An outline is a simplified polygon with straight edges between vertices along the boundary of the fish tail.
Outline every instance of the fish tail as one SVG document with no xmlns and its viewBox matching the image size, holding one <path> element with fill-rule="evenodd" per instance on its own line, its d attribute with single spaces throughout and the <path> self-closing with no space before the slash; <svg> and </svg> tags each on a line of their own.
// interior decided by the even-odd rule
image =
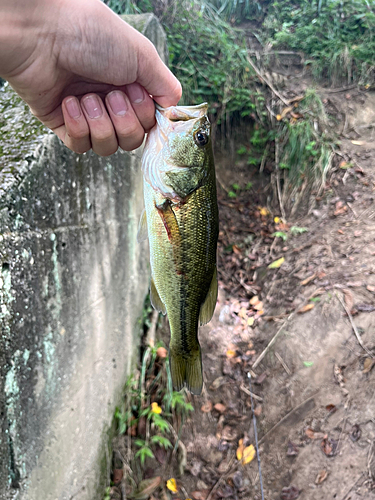
<svg viewBox="0 0 375 500">
<path fill-rule="evenodd" d="M 180 352 L 171 350 L 170 355 L 170 360 L 172 380 L 173 386 L 175 390 L 180 391 L 185 385 L 192 394 L 200 395 L 202 390 L 203 382 L 202 368 L 201 351 L 199 344 L 197 349 L 190 353 L 188 357 Z"/>
</svg>

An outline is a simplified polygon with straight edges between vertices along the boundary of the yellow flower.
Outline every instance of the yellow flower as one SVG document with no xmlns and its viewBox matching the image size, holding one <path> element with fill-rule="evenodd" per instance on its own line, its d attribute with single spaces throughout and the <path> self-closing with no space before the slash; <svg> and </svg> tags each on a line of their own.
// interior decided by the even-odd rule
<svg viewBox="0 0 375 500">
<path fill-rule="evenodd" d="M 263 216 L 265 216 L 269 215 L 269 212 L 267 208 L 265 207 L 259 207 L 260 214 Z"/>
<path fill-rule="evenodd" d="M 161 414 L 162 412 L 162 408 L 157 404 L 159 403 L 153 402 L 151 405 L 151 411 L 156 414 Z"/>
<path fill-rule="evenodd" d="M 274 221 L 277 225 L 279 223 L 281 219 L 278 217 L 274 217 Z"/>
<path fill-rule="evenodd" d="M 177 493 L 178 491 L 178 490 L 175 478 L 171 478 L 167 481 L 166 485 L 169 490 L 173 493 Z"/>
<path fill-rule="evenodd" d="M 251 445 L 247 447 L 243 450 L 242 464 L 245 465 L 251 462 L 254 458 L 256 453 L 253 445 Z"/>
</svg>

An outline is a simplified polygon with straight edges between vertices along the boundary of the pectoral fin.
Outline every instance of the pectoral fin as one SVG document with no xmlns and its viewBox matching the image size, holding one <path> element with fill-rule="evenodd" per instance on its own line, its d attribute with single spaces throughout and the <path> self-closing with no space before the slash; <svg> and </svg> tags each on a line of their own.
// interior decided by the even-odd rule
<svg viewBox="0 0 375 500">
<path fill-rule="evenodd" d="M 151 279 L 150 290 L 150 298 L 152 306 L 159 312 L 161 312 L 164 316 L 166 313 L 166 308 L 159 295 L 152 277 Z"/>
<path fill-rule="evenodd" d="M 199 320 L 201 326 L 207 324 L 211 319 L 214 313 L 215 308 L 217 299 L 218 292 L 217 271 L 215 266 L 215 268 L 209 290 L 206 297 L 205 301 L 201 307 L 200 312 Z"/>
<path fill-rule="evenodd" d="M 139 222 L 137 235 L 137 239 L 138 243 L 142 242 L 148 238 L 148 231 L 147 222 L 146 211 L 147 210 L 143 209 Z"/>
</svg>

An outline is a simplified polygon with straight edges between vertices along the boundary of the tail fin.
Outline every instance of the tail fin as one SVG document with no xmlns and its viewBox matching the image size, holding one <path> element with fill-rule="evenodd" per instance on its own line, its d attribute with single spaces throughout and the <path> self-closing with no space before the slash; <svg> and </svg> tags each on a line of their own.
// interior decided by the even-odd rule
<svg viewBox="0 0 375 500">
<path fill-rule="evenodd" d="M 198 349 L 190 353 L 188 357 L 184 356 L 176 350 L 176 352 L 171 350 L 170 355 L 170 360 L 172 380 L 174 389 L 178 391 L 182 389 L 185 385 L 192 394 L 200 395 L 202 390 L 203 382 L 202 370 L 201 351 L 199 344 Z"/>
</svg>

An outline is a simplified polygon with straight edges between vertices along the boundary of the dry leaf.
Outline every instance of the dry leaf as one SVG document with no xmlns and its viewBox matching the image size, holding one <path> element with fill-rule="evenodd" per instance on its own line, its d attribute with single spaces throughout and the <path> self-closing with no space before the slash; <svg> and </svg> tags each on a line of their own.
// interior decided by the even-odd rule
<svg viewBox="0 0 375 500">
<path fill-rule="evenodd" d="M 297 446 L 297 445 L 290 441 L 288 442 L 287 455 L 290 456 L 294 456 L 298 455 L 299 450 Z"/>
<path fill-rule="evenodd" d="M 284 263 L 285 259 L 286 258 L 282 257 L 281 258 L 275 261 L 268 265 L 269 270 L 270 269 L 274 269 L 278 268 Z"/>
<path fill-rule="evenodd" d="M 256 417 L 259 417 L 261 415 L 262 411 L 262 407 L 259 403 L 254 410 L 253 412 Z"/>
<path fill-rule="evenodd" d="M 292 484 L 291 486 L 283 488 L 281 494 L 281 500 L 296 500 L 298 497 L 300 493 L 300 490 L 294 486 Z"/>
<path fill-rule="evenodd" d="M 173 493 L 177 493 L 178 491 L 177 484 L 175 478 L 171 478 L 167 481 L 166 485 L 169 490 Z"/>
<path fill-rule="evenodd" d="M 136 500 L 145 500 L 149 498 L 155 490 L 160 484 L 162 478 L 159 476 L 156 477 L 144 480 L 139 483 L 138 487 L 134 493 L 132 494 L 132 498 Z"/>
<path fill-rule="evenodd" d="M 202 404 L 201 410 L 202 412 L 207 413 L 212 411 L 212 408 L 213 406 L 211 401 L 207 401 L 203 406 Z"/>
<path fill-rule="evenodd" d="M 368 291 L 373 292 L 375 292 L 375 286 L 370 285 L 366 285 L 368 286 L 366 287 Z"/>
<path fill-rule="evenodd" d="M 114 469 L 113 472 L 113 483 L 116 484 L 120 483 L 122 479 L 123 475 L 123 469 Z"/>
<path fill-rule="evenodd" d="M 243 443 L 243 439 L 240 439 L 238 443 L 239 446 L 238 447 L 236 452 L 236 456 L 238 460 L 241 460 L 243 455 L 244 446 Z"/>
<path fill-rule="evenodd" d="M 228 349 L 226 352 L 227 359 L 228 358 L 232 358 L 236 356 L 236 351 L 232 349 Z"/>
<path fill-rule="evenodd" d="M 317 439 L 321 439 L 324 438 L 325 434 L 321 432 L 314 431 L 313 429 L 309 428 L 308 427 L 305 431 L 305 433 L 309 439 L 313 440 Z"/>
<path fill-rule="evenodd" d="M 326 437 L 322 440 L 321 445 L 321 449 L 326 456 L 331 457 L 336 455 L 338 450 L 338 441 L 334 439 Z"/>
<path fill-rule="evenodd" d="M 365 141 L 352 140 L 351 143 L 355 145 L 359 145 L 360 146 L 365 144 Z"/>
<path fill-rule="evenodd" d="M 251 327 L 251 325 L 252 327 L 255 321 L 254 317 L 249 317 L 247 320 L 247 325 Z"/>
<path fill-rule="evenodd" d="M 224 413 L 226 410 L 226 406 L 220 403 L 216 403 L 218 404 L 215 404 L 214 409 L 220 413 Z"/>
<path fill-rule="evenodd" d="M 206 489 L 202 489 L 204 490 L 199 490 L 192 492 L 192 498 L 195 500 L 206 500 L 206 499 L 208 496 L 210 490 Z"/>
<path fill-rule="evenodd" d="M 263 308 L 263 303 L 261 300 L 259 303 L 254 306 L 254 309 L 258 311 L 262 310 Z"/>
<path fill-rule="evenodd" d="M 252 304 L 253 306 L 259 303 L 260 301 L 258 296 L 253 296 L 250 300 L 249 302 L 251 306 Z"/>
<path fill-rule="evenodd" d="M 361 430 L 358 424 L 354 424 L 349 434 L 350 437 L 353 442 L 355 442 L 359 440 L 361 436 Z"/>
<path fill-rule="evenodd" d="M 364 361 L 363 373 L 369 373 L 371 370 L 375 363 L 375 359 L 367 358 Z"/>
<path fill-rule="evenodd" d="M 306 285 L 312 281 L 316 276 L 316 273 L 314 273 L 314 274 L 305 279 L 306 280 L 301 281 L 301 285 L 305 286 Z"/>
<path fill-rule="evenodd" d="M 255 449 L 253 445 L 251 445 L 245 448 L 244 448 L 243 452 L 242 461 L 242 465 L 245 465 L 251 462 L 254 458 L 256 454 L 256 453 Z"/>
<path fill-rule="evenodd" d="M 293 110 L 293 106 L 289 106 L 285 108 L 284 108 L 279 116 L 281 116 L 280 120 L 277 121 L 279 121 L 283 118 L 290 112 Z"/>
<path fill-rule="evenodd" d="M 307 304 L 304 306 L 299 310 L 298 309 L 298 313 L 304 313 L 313 309 L 315 305 L 312 303 L 308 304 Z"/>
<path fill-rule="evenodd" d="M 328 476 L 328 472 L 325 470 L 321 470 L 317 476 L 315 480 L 315 484 L 321 484 Z"/>
<path fill-rule="evenodd" d="M 162 347 L 159 347 L 156 352 L 156 353 L 158 357 L 163 359 L 167 357 L 168 356 L 168 352 L 166 348 Z"/>
</svg>

